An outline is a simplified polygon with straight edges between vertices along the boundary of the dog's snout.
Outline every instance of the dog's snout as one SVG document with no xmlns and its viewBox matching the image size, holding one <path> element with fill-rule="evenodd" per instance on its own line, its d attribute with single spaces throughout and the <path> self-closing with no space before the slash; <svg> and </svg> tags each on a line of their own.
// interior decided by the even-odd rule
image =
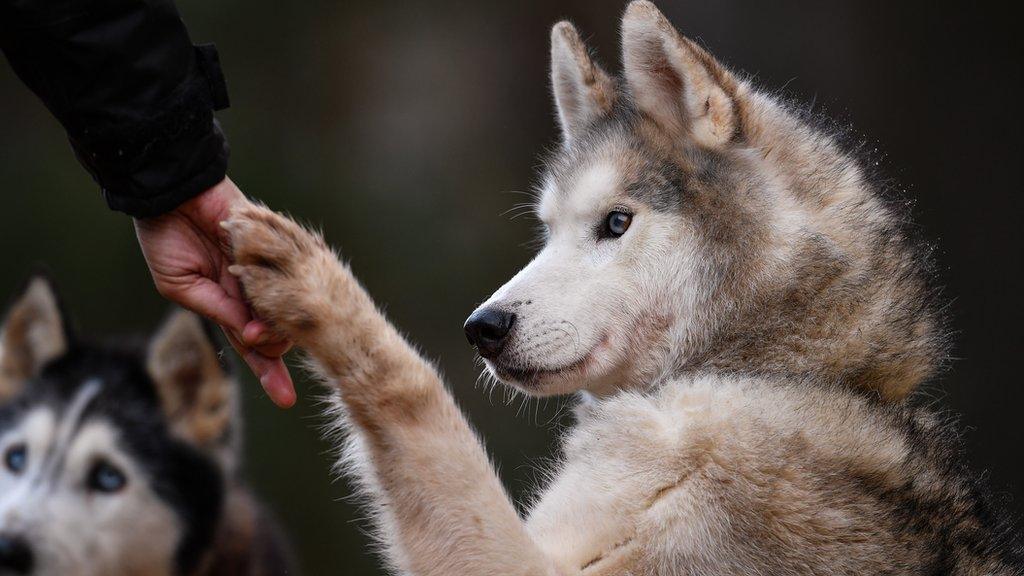
<svg viewBox="0 0 1024 576">
<path fill-rule="evenodd" d="M 515 314 L 496 308 L 489 308 L 478 309 L 468 318 L 464 327 L 467 338 L 472 346 L 476 347 L 480 355 L 491 360 L 499 355 L 516 319 Z"/>
<path fill-rule="evenodd" d="M 22 575 L 30 574 L 33 568 L 34 563 L 34 559 L 32 551 L 27 541 L 21 537 L 3 534 L 0 534 L 0 573 L 8 573 Z"/>
</svg>

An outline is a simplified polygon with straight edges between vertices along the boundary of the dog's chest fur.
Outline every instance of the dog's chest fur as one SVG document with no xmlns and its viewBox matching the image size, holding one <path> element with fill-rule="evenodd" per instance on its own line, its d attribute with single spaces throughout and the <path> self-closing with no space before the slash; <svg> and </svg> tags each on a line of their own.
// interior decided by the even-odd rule
<svg viewBox="0 0 1024 576">
<path fill-rule="evenodd" d="M 917 486 L 914 478 L 946 476 L 926 455 L 945 448 L 940 443 L 926 447 L 907 436 L 896 412 L 848 391 L 757 380 L 703 376 L 676 380 L 646 394 L 624 393 L 581 407 L 578 425 L 565 437 L 563 457 L 548 486 L 530 512 L 527 525 L 535 541 L 568 573 L 632 575 L 672 573 L 684 566 L 693 574 L 867 574 L 900 558 L 911 566 L 942 565 L 931 545 L 940 534 L 954 534 L 962 524 L 976 520 L 955 513 L 961 503 L 955 494 Z M 910 530 L 903 515 L 927 502 L 937 505 L 930 530 Z M 905 504 L 893 510 L 892 494 L 902 494 Z M 956 478 L 944 478 L 936 484 L 956 486 Z M 972 565 L 971 554 L 964 553 L 963 565 Z"/>
<path fill-rule="evenodd" d="M 712 390 L 681 382 L 670 384 L 652 395 L 623 394 L 581 406 L 578 411 L 578 424 L 567 436 L 564 443 L 564 460 L 556 471 L 550 484 L 529 515 L 528 527 L 537 542 L 554 558 L 559 558 L 566 568 L 584 569 L 586 574 L 619 573 L 624 569 L 639 570 L 652 560 L 652 550 L 644 550 L 637 544 L 664 541 L 653 537 L 652 531 L 668 532 L 682 512 L 677 505 L 666 505 L 666 500 L 685 494 L 688 481 L 706 457 L 709 439 L 702 429 L 723 418 L 721 411 L 729 409 L 719 405 L 713 413 L 712 400 L 728 402 L 729 393 L 720 391 L 712 396 Z"/>
</svg>

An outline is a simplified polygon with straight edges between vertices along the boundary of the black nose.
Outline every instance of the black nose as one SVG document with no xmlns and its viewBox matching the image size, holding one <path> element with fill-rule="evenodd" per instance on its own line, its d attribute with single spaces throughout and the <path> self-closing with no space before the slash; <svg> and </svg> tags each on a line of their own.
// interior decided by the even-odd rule
<svg viewBox="0 0 1024 576">
<path fill-rule="evenodd" d="M 31 573 L 34 562 L 33 554 L 26 540 L 20 537 L 4 535 L 0 535 L 0 572 L 7 573 L 8 571 L 13 574 L 26 575 Z"/>
<path fill-rule="evenodd" d="M 467 320 L 464 327 L 467 338 L 471 345 L 475 346 L 482 357 L 492 359 L 499 355 L 516 318 L 515 314 L 495 308 L 485 308 L 475 311 Z"/>
</svg>

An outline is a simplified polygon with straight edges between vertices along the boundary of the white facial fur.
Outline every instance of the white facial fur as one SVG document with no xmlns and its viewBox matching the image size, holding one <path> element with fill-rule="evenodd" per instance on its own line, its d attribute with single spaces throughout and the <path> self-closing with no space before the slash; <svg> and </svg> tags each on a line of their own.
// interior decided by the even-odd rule
<svg viewBox="0 0 1024 576">
<path fill-rule="evenodd" d="M 33 576 L 88 576 L 169 575 L 174 572 L 174 557 L 181 530 L 174 512 L 154 493 L 144 473 L 119 446 L 118 434 L 108 422 L 90 420 L 75 423 L 47 408 L 37 408 L 30 411 L 12 428 L 0 437 L 0 455 L 5 455 L 12 446 L 24 445 L 27 449 L 27 465 L 19 472 L 13 472 L 0 461 L 0 534 L 24 538 L 32 548 L 35 564 Z M 128 480 L 124 488 L 115 493 L 102 493 L 89 490 L 86 481 L 91 469 L 100 458 L 119 468 Z"/>
<path fill-rule="evenodd" d="M 567 190 L 560 190 L 552 180 L 544 185 L 537 212 L 549 231 L 546 244 L 532 262 L 492 295 L 481 307 L 496 307 L 516 313 L 516 320 L 501 357 L 485 362 L 495 376 L 531 395 L 563 394 L 582 389 L 599 394 L 652 381 L 674 361 L 669 352 L 701 298 L 687 287 L 699 285 L 689 277 L 696 272 L 695 253 L 681 217 L 656 211 L 624 192 L 626 186 L 613 161 L 596 161 L 579 171 Z M 621 237 L 598 239 L 597 230 L 615 209 L 634 215 L 627 231 Z"/>
</svg>

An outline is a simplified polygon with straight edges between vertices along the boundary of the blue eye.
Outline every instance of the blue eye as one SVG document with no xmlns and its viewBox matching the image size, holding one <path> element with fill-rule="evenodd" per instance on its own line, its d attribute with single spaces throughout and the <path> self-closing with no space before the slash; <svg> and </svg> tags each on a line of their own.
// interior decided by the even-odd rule
<svg viewBox="0 0 1024 576">
<path fill-rule="evenodd" d="M 117 492 L 123 489 L 128 482 L 123 472 L 111 464 L 105 461 L 99 461 L 93 467 L 89 474 L 87 481 L 88 488 L 95 491 L 108 494 Z"/>
<path fill-rule="evenodd" d="M 4 456 L 4 464 L 10 472 L 17 474 L 23 471 L 27 464 L 27 447 L 23 444 L 18 444 L 8 448 Z"/>
<path fill-rule="evenodd" d="M 615 238 L 622 236 L 628 229 L 632 220 L 632 214 L 620 211 L 614 211 L 609 213 L 606 219 L 606 229 L 607 235 Z"/>
</svg>

